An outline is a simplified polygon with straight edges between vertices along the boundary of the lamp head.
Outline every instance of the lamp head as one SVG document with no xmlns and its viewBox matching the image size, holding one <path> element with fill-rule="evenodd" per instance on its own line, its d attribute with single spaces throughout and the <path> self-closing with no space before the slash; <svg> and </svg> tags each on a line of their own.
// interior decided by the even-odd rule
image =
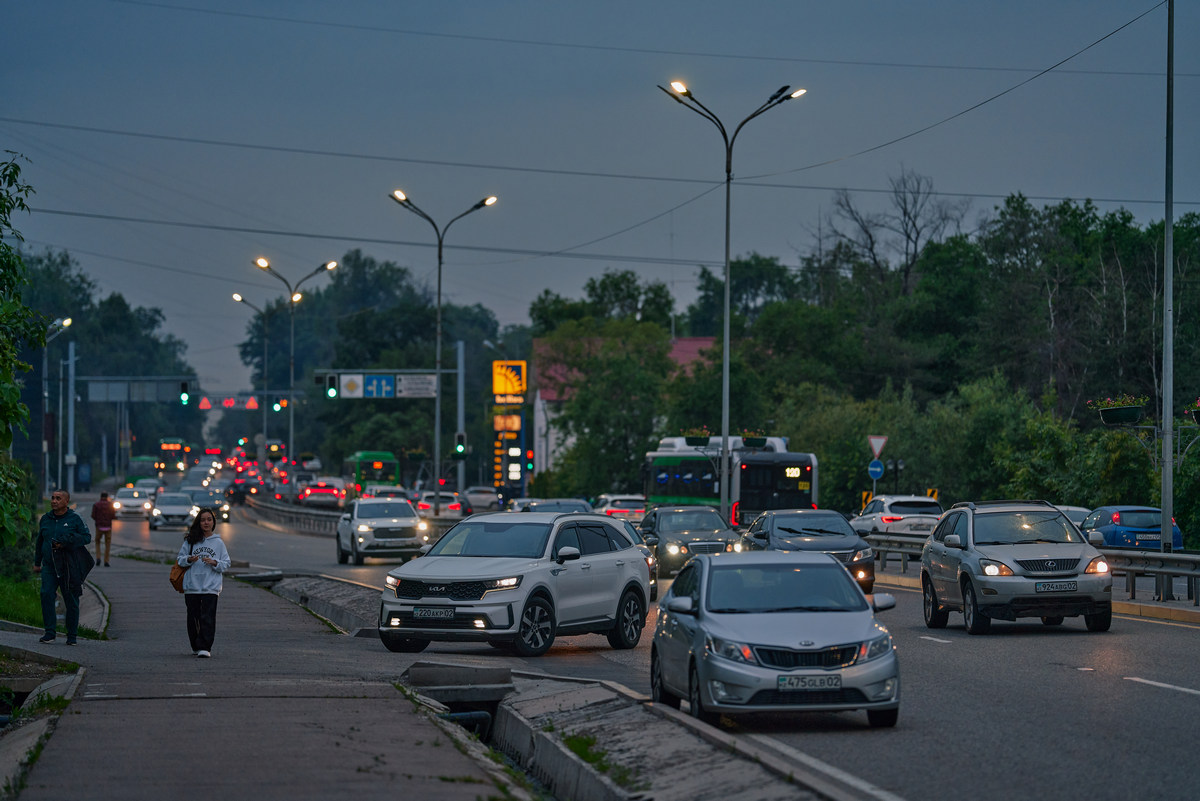
<svg viewBox="0 0 1200 801">
<path fill-rule="evenodd" d="M 789 99 L 795 99 L 800 97 L 806 93 L 806 89 L 801 88 L 794 91 L 789 95 Z"/>
<path fill-rule="evenodd" d="M 291 302 L 294 304 L 300 302 L 303 296 L 301 292 L 294 292 L 291 297 Z"/>
<path fill-rule="evenodd" d="M 242 303 L 244 300 L 243 296 L 236 292 L 232 294 L 232 299 L 236 302 Z"/>
<path fill-rule="evenodd" d="M 670 84 L 671 88 L 677 93 L 686 97 L 690 96 L 690 92 L 685 84 L 680 81 L 672 81 Z"/>
<path fill-rule="evenodd" d="M 323 265 L 324 269 L 328 271 L 335 270 L 338 266 L 338 261 L 329 261 Z"/>
<path fill-rule="evenodd" d="M 396 189 L 391 193 L 391 197 L 398 203 L 406 203 L 408 199 L 405 193 L 401 189 Z"/>
<path fill-rule="evenodd" d="M 483 201 L 485 206 L 489 206 L 494 205 L 498 201 L 498 197 L 494 196 L 490 196 Z"/>
<path fill-rule="evenodd" d="M 255 261 L 255 265 L 261 269 L 266 270 L 270 269 L 270 262 L 266 258 L 262 257 L 258 257 Z"/>
<path fill-rule="evenodd" d="M 60 324 L 63 328 L 67 328 L 72 325 L 73 319 L 69 317 L 60 320 Z"/>
</svg>

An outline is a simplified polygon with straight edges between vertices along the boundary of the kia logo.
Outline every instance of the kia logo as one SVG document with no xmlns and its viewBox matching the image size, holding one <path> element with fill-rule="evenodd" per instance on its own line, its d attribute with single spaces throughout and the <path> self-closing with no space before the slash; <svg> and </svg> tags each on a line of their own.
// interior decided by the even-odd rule
<svg viewBox="0 0 1200 801">
<path fill-rule="evenodd" d="M 429 585 L 427 588 L 428 591 L 432 593 L 438 593 L 445 592 L 448 588 L 444 585 Z"/>
</svg>

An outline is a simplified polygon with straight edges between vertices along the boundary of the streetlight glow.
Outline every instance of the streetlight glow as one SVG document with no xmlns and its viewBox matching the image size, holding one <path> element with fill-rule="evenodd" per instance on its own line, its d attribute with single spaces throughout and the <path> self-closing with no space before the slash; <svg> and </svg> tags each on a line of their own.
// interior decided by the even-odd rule
<svg viewBox="0 0 1200 801">
<path fill-rule="evenodd" d="M 798 98 L 806 93 L 806 89 L 801 88 L 796 90 L 790 95 L 790 99 L 794 99 Z"/>
<path fill-rule="evenodd" d="M 337 261 L 329 261 L 324 265 L 324 269 L 328 271 L 335 269 L 339 266 Z"/>
<path fill-rule="evenodd" d="M 291 303 L 298 303 L 303 298 L 302 293 L 298 292 L 294 292 L 291 297 Z"/>
<path fill-rule="evenodd" d="M 493 205 L 498 201 L 498 197 L 494 196 L 490 196 L 484 200 L 484 206 L 489 206 Z"/>
<path fill-rule="evenodd" d="M 253 262 L 260 268 L 266 270 L 270 270 L 270 262 L 266 258 L 260 257 Z"/>
<path fill-rule="evenodd" d="M 689 90 L 687 88 L 685 84 L 679 81 L 673 81 L 669 84 L 677 93 L 686 96 L 689 94 Z"/>
<path fill-rule="evenodd" d="M 240 302 L 238 303 L 244 302 L 243 296 L 236 292 L 232 294 L 232 299 L 236 302 Z"/>
<path fill-rule="evenodd" d="M 398 202 L 403 203 L 407 201 L 407 197 L 403 191 L 399 189 L 393 190 L 392 197 Z"/>
</svg>

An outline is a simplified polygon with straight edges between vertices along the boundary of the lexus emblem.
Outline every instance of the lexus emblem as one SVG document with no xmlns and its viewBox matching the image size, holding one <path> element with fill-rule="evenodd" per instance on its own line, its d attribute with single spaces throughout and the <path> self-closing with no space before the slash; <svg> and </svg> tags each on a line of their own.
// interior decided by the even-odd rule
<svg viewBox="0 0 1200 801">
<path fill-rule="evenodd" d="M 811 647 L 815 644 L 814 641 L 804 640 L 806 641 L 800 641 L 799 644 L 800 647 Z"/>
<path fill-rule="evenodd" d="M 1046 566 L 1048 570 L 1054 570 L 1056 567 L 1056 563 L 1053 561 L 1047 561 Z"/>
</svg>

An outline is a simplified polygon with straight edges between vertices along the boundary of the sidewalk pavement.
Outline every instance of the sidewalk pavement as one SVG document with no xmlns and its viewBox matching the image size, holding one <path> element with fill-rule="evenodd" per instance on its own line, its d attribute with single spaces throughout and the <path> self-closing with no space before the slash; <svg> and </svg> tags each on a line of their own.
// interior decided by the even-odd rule
<svg viewBox="0 0 1200 801">
<path fill-rule="evenodd" d="M 21 801 L 70 798 L 172 799 L 251 798 L 257 799 L 406 798 L 453 801 L 529 797 L 460 726 L 441 720 L 395 686 L 409 663 L 367 639 L 347 638 L 304 609 L 254 585 L 226 579 L 217 612 L 217 633 L 211 660 L 193 657 L 187 638 L 184 599 L 169 586 L 167 565 L 122 558 L 93 571 L 88 581 L 101 591 L 85 593 L 80 624 L 106 633 L 102 640 L 80 638 L 78 647 L 67 647 L 63 635 L 51 644 L 38 644 L 39 631 L 0 631 L 0 645 L 80 663 L 82 676 L 65 695 L 74 697 L 27 775 Z M 27 746 L 17 754 L 0 754 L 0 775 L 25 758 Z"/>
</svg>

